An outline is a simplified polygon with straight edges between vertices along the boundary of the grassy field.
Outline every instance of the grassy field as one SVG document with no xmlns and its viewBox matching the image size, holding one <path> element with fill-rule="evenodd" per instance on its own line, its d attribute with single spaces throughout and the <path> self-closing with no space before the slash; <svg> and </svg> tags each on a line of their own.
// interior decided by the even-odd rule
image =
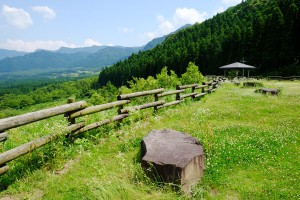
<svg viewBox="0 0 300 200">
<path fill-rule="evenodd" d="M 159 111 L 157 115 L 153 115 L 151 110 L 136 113 L 121 124 L 108 126 L 86 133 L 84 137 L 79 138 L 72 144 L 68 143 L 64 138 L 52 144 L 10 163 L 11 170 L 5 175 L 0 178 L 0 199 L 169 199 L 300 199 L 300 140 L 300 81 L 262 81 L 265 87 L 280 88 L 282 93 L 278 96 L 264 95 L 254 92 L 255 88 L 236 86 L 231 83 L 226 83 L 214 93 L 205 97 L 199 101 L 188 101 L 184 104 Z M 205 153 L 205 174 L 190 196 L 185 195 L 179 191 L 174 191 L 171 185 L 156 182 L 148 179 L 143 172 L 138 161 L 141 140 L 152 129 L 173 129 L 191 134 L 202 142 Z M 13 129 L 10 140 L 0 147 L 1 152 L 40 134 L 60 130 L 64 119 L 54 118 L 34 125 L 28 125 L 23 128 Z M 26 135 L 35 132 L 26 139 L 21 139 L 20 134 Z"/>
</svg>

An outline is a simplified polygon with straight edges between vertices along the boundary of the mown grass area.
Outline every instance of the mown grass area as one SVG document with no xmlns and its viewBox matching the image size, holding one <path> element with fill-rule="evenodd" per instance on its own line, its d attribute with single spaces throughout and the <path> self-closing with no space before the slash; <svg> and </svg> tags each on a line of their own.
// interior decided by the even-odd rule
<svg viewBox="0 0 300 200">
<path fill-rule="evenodd" d="M 52 144 L 10 163 L 11 171 L 0 178 L 0 198 L 21 199 L 25 198 L 34 199 L 300 199 L 300 156 L 299 152 L 300 122 L 300 81 L 284 81 L 280 82 L 270 81 L 263 81 L 264 87 L 280 88 L 282 93 L 278 96 L 263 95 L 254 92 L 255 88 L 236 86 L 231 83 L 226 83 L 214 93 L 205 97 L 199 101 L 188 101 L 184 104 L 159 111 L 157 115 L 153 115 L 152 110 L 138 112 L 120 124 L 107 126 L 88 133 L 71 144 L 64 138 Z M 139 163 L 140 140 L 152 129 L 173 129 L 191 134 L 203 143 L 205 154 L 205 174 L 190 196 L 185 195 L 179 191 L 174 191 L 171 185 L 159 183 L 148 179 L 144 174 Z M 31 130 L 31 124 L 21 129 L 15 129 L 11 139 L 18 139 L 17 134 L 39 133 L 47 131 L 60 131 L 63 119 L 57 118 L 42 123 Z M 0 152 L 16 144 L 8 142 L 0 148 Z"/>
</svg>

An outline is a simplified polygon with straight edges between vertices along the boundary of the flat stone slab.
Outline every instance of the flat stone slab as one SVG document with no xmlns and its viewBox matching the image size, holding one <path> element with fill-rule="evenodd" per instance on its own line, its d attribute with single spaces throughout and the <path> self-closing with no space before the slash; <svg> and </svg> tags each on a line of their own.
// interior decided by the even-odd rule
<svg viewBox="0 0 300 200">
<path fill-rule="evenodd" d="M 203 175 L 204 165 L 204 161 L 203 148 L 198 139 L 191 136 L 185 133 L 173 130 L 167 129 L 165 130 L 151 130 L 148 134 L 142 141 L 142 158 L 141 162 L 142 166 L 148 175 L 153 176 L 157 176 L 166 182 L 180 184 L 185 192 L 187 192 L 200 180 Z"/>
<path fill-rule="evenodd" d="M 270 88 L 261 88 L 263 89 L 259 89 L 254 92 L 258 92 L 263 94 L 267 94 L 278 95 L 279 94 L 279 90 L 278 89 Z"/>
</svg>

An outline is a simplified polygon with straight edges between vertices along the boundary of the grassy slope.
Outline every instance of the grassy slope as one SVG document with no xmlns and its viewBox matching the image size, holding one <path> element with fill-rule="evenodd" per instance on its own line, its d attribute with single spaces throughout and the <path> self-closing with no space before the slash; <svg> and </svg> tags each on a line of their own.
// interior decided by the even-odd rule
<svg viewBox="0 0 300 200">
<path fill-rule="evenodd" d="M 105 127 L 86 135 L 87 139 L 81 138 L 68 148 L 62 145 L 56 144 L 47 146 L 37 154 L 37 158 L 44 158 L 47 150 L 54 154 L 54 161 L 46 161 L 40 166 L 24 172 L 25 168 L 18 167 L 18 162 L 13 162 L 13 173 L 20 173 L 20 177 L 8 179 L 9 174 L 0 180 L 0 184 L 9 182 L 8 189 L 0 191 L 0 197 L 26 198 L 65 199 L 181 199 L 190 198 L 173 191 L 170 186 L 151 181 L 144 176 L 137 160 L 139 152 L 141 139 L 152 129 L 163 129 L 170 128 L 188 133 L 200 139 L 204 146 L 206 158 L 205 163 L 205 175 L 192 194 L 192 198 L 219 199 L 295 199 L 300 198 L 300 186 L 298 181 L 300 177 L 299 150 L 300 122 L 300 82 L 263 82 L 268 87 L 278 87 L 282 89 L 282 96 L 267 96 L 254 93 L 254 88 L 243 88 L 228 84 L 224 85 L 214 93 L 201 100 L 161 111 L 156 116 L 152 116 L 150 112 L 137 113 L 118 127 Z M 20 161 L 19 165 L 36 163 L 30 160 L 33 156 L 28 156 Z M 65 148 L 65 152 L 60 154 L 61 148 Z M 67 158 L 67 162 L 62 161 Z"/>
</svg>

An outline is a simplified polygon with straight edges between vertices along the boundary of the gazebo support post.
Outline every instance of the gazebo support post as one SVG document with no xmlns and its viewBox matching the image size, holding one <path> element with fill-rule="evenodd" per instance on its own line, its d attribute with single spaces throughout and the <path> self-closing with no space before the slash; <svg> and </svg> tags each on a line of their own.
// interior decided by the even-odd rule
<svg viewBox="0 0 300 200">
<path fill-rule="evenodd" d="M 236 76 L 238 79 L 238 75 L 239 71 L 240 70 L 236 69 Z"/>
</svg>

